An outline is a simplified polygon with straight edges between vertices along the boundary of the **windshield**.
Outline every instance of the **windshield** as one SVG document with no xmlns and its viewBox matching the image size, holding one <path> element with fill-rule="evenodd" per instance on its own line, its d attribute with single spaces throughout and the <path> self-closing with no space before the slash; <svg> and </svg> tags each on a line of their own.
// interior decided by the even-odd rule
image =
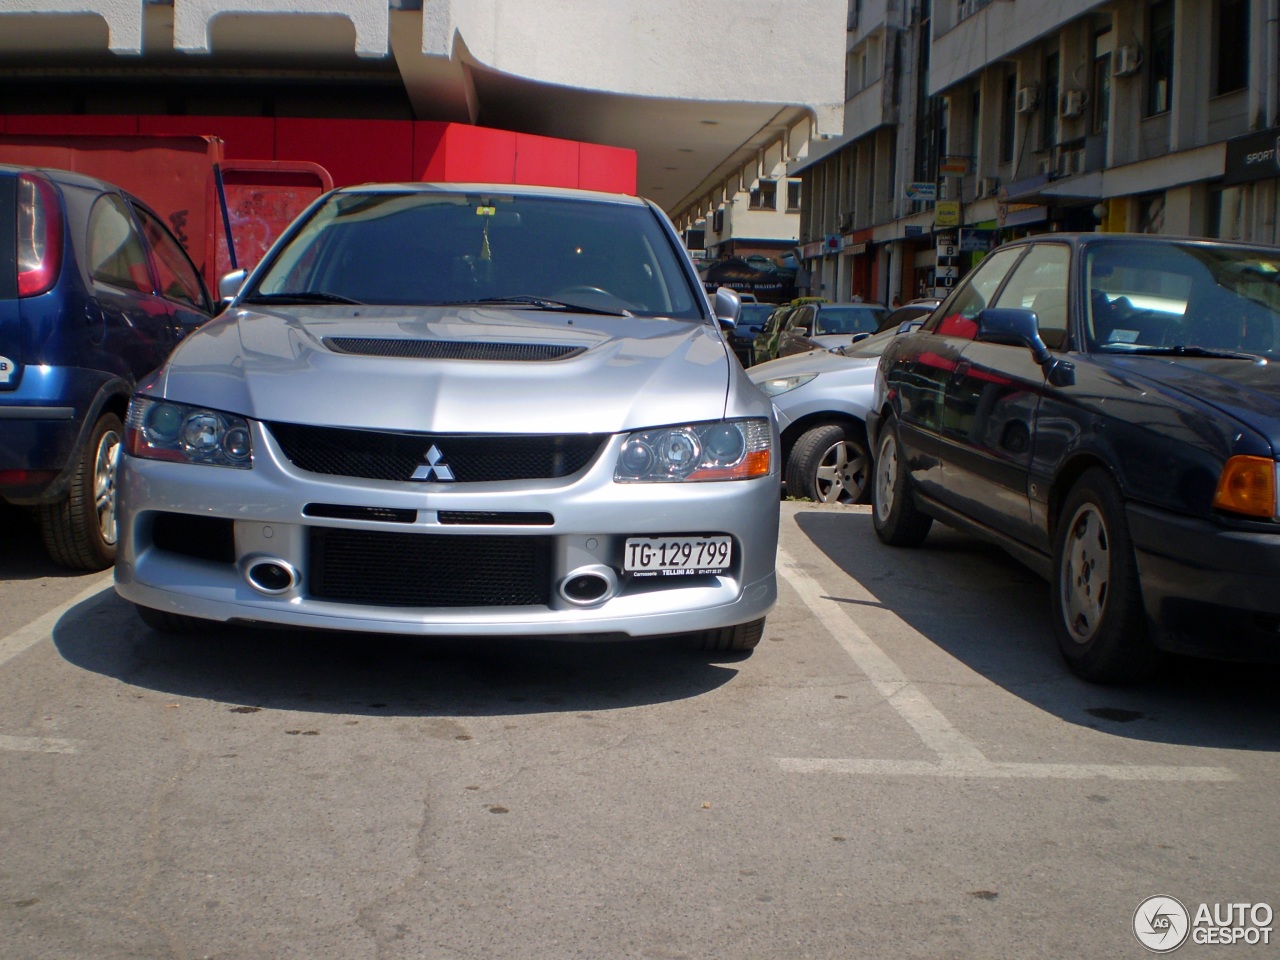
<svg viewBox="0 0 1280 960">
<path fill-rule="evenodd" d="M 865 306 L 823 305 L 818 312 L 816 334 L 851 334 L 863 332 L 874 333 L 887 312 L 884 308 Z"/>
<path fill-rule="evenodd" d="M 1109 352 L 1223 353 L 1249 355 L 1280 356 L 1280 256 L 1242 247 L 1169 243 L 1115 243 L 1098 244 L 1090 248 L 1087 263 L 1089 290 L 1089 337 L 1091 349 Z"/>
<path fill-rule="evenodd" d="M 487 303 L 528 308 L 563 309 L 565 304 L 595 312 L 701 319 L 696 290 L 690 283 L 660 222 L 646 206 L 587 199 L 415 191 L 336 193 L 319 207 L 275 259 L 246 300 L 411 305 Z"/>
</svg>

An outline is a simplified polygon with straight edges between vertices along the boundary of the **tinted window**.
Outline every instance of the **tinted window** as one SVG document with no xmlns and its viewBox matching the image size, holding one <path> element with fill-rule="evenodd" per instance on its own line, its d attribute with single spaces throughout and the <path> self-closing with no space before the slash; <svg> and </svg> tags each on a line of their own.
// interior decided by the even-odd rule
<svg viewBox="0 0 1280 960">
<path fill-rule="evenodd" d="M 852 334 L 862 332 L 874 333 L 885 311 L 873 307 L 832 305 L 822 307 L 817 314 L 818 334 Z"/>
<path fill-rule="evenodd" d="M 636 313 L 698 319 L 705 297 L 689 283 L 673 243 L 647 206 L 562 198 L 423 192 L 353 192 L 334 195 L 318 209 L 273 262 L 256 293 L 283 295 L 300 292 L 334 295 L 365 303 L 402 304 L 445 304 L 514 297 L 538 297 Z"/>
<path fill-rule="evenodd" d="M 89 269 L 94 280 L 118 287 L 152 293 L 152 284 L 144 245 L 123 199 L 113 195 L 105 195 L 96 202 L 89 219 Z"/>
<path fill-rule="evenodd" d="M 158 220 L 143 209 L 134 208 L 142 222 L 144 234 L 154 253 L 160 291 L 165 297 L 182 302 L 203 310 L 209 307 L 196 270 L 177 241 Z"/>
<path fill-rule="evenodd" d="M 1033 246 L 1014 271 L 1002 290 L 994 306 L 1005 308 L 1031 309 L 1038 315 L 1041 338 L 1049 348 L 1058 348 L 1064 343 L 1067 326 L 1068 286 L 1070 247 L 1060 243 L 1040 243 Z"/>
<path fill-rule="evenodd" d="M 1085 262 L 1090 295 L 1088 314 L 1089 341 L 1092 347 L 1109 351 L 1172 350 L 1189 347 L 1270 355 L 1280 354 L 1280 253 L 1228 246 L 1163 243 L 1114 242 L 1091 245 Z"/>
<path fill-rule="evenodd" d="M 986 307 L 1013 265 L 1024 252 L 1026 247 L 1017 246 L 998 250 L 985 258 L 975 270 L 926 323 L 923 329 L 945 335 L 963 337 L 971 340 L 977 333 L 976 316 Z"/>
</svg>

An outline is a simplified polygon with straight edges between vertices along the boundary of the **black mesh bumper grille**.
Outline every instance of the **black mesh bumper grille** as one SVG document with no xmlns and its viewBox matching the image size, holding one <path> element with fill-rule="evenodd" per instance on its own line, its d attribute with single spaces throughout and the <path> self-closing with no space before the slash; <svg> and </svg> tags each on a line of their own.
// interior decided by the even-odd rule
<svg viewBox="0 0 1280 960">
<path fill-rule="evenodd" d="M 549 600 L 552 540 L 545 536 L 453 536 L 315 528 L 310 531 L 308 593 L 316 599 L 388 607 L 544 606 Z"/>
<path fill-rule="evenodd" d="M 302 470 L 327 475 L 394 481 L 413 480 L 415 471 L 428 465 L 427 454 L 434 446 L 439 452 L 438 463 L 448 467 L 454 481 L 467 483 L 557 478 L 573 475 L 593 461 L 606 437 L 602 435 L 494 435 L 476 436 L 393 433 L 322 427 L 274 422 L 265 425 L 290 461 Z M 443 479 L 438 467 L 425 480 Z"/>
</svg>

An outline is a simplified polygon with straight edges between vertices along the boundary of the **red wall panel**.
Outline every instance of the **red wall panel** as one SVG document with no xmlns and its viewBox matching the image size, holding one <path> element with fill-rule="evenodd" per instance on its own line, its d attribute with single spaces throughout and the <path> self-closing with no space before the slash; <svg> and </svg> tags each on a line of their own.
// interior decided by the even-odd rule
<svg viewBox="0 0 1280 960">
<path fill-rule="evenodd" d="M 309 118 L 276 118 L 275 160 L 308 161 L 319 164 L 330 173 L 335 187 L 367 182 L 400 182 L 414 180 L 413 147 L 413 129 L 410 121 Z"/>
<path fill-rule="evenodd" d="M 630 194 L 637 194 L 637 156 L 634 150 L 584 142 L 580 144 L 578 178 L 578 185 L 584 189 Z"/>
<path fill-rule="evenodd" d="M 214 135 L 224 141 L 224 156 L 229 159 L 266 160 L 275 159 L 275 120 L 267 117 L 199 116 L 148 116 L 138 116 L 138 133 L 145 135 Z"/>
</svg>

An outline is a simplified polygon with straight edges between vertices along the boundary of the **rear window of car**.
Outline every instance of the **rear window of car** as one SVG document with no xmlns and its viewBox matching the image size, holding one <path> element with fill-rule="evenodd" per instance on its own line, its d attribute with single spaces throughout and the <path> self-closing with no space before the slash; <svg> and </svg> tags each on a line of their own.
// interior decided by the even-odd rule
<svg viewBox="0 0 1280 960">
<path fill-rule="evenodd" d="M 883 308 L 864 306 L 852 306 L 830 305 L 821 307 L 818 313 L 817 334 L 851 334 L 863 332 L 871 333 L 875 332 L 886 312 Z"/>
<path fill-rule="evenodd" d="M 16 252 L 17 230 L 0 230 L 0 299 L 13 299 L 17 297 L 17 273 Z M 0 176 L 0 224 L 14 224 L 16 220 L 16 178 L 11 176 Z"/>
<path fill-rule="evenodd" d="M 652 212 L 646 206 L 586 199 L 511 195 L 377 191 L 337 193 L 321 206 L 275 259 L 257 287 L 258 294 L 275 295 L 304 292 L 342 297 L 363 303 L 397 305 L 434 305 L 506 298 L 533 297 L 612 308 L 636 314 L 701 319 L 701 293 L 689 281 L 671 241 Z"/>
</svg>

